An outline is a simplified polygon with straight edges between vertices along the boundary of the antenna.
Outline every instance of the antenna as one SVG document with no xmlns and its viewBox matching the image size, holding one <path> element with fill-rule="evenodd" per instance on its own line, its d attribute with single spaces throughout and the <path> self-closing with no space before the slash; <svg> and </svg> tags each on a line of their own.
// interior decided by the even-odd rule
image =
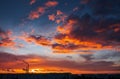
<svg viewBox="0 0 120 79">
<path fill-rule="evenodd" d="M 15 59 L 21 61 L 25 64 L 26 64 L 26 68 L 24 70 L 27 72 L 25 73 L 29 73 L 29 63 L 24 60 L 20 59 L 19 60 L 16 56 Z"/>
<path fill-rule="evenodd" d="M 25 69 L 26 73 L 29 73 L 29 63 L 24 60 L 21 60 L 22 62 L 26 64 L 26 68 Z"/>
</svg>

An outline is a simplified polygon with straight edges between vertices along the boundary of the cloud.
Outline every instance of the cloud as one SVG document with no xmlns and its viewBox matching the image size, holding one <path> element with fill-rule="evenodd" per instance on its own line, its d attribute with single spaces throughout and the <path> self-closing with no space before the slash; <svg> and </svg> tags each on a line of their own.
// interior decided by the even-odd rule
<svg viewBox="0 0 120 79">
<path fill-rule="evenodd" d="M 60 33 L 58 34 L 54 37 L 54 39 L 57 44 L 58 51 L 60 48 L 60 51 L 62 47 L 62 49 L 71 50 L 72 50 L 80 48 L 90 48 L 88 47 L 93 48 L 97 47 L 95 48 L 101 48 L 102 45 L 101 44 L 97 44 L 97 43 L 92 41 L 92 39 L 90 40 L 87 39 L 93 35 L 94 34 L 95 34 L 94 32 L 90 30 L 92 32 L 88 33 L 86 33 L 84 32 L 88 32 L 90 31 L 83 28 L 85 27 L 84 24 L 82 29 L 82 27 L 80 18 L 76 17 L 73 17 L 73 16 L 69 18 L 68 19 L 65 24 L 62 25 L 64 26 L 59 26 L 57 27 L 57 31 Z M 90 34 L 91 36 L 89 36 Z M 54 50 L 54 47 L 53 48 Z"/>
<path fill-rule="evenodd" d="M 64 22 L 67 17 L 67 15 L 62 12 L 63 11 L 58 10 L 57 9 L 56 14 L 54 14 L 48 15 L 48 19 L 51 21 L 53 21 L 58 24 L 62 22 Z"/>
<path fill-rule="evenodd" d="M 47 58 L 45 56 L 31 55 L 33 54 L 29 55 L 18 55 L 17 53 L 15 54 L 9 53 L 11 52 L 6 52 L 0 51 L 0 61 L 1 65 L 5 65 L 5 67 L 9 67 L 8 68 L 10 67 L 12 68 L 16 67 L 14 68 L 19 67 L 20 69 L 20 67 L 25 65 L 25 62 L 30 63 L 38 63 L 39 61 L 39 63 Z M 19 65 L 19 62 L 20 63 L 24 64 L 23 65 Z M 18 65 L 16 64 L 17 62 L 18 64 Z M 6 57 L 7 57 L 7 58 L 6 59 Z M 9 64 L 11 65 L 8 65 Z"/>
<path fill-rule="evenodd" d="M 45 3 L 45 6 L 48 7 L 53 7 L 58 5 L 58 2 L 56 1 L 49 1 Z"/>
<path fill-rule="evenodd" d="M 38 7 L 37 12 L 39 12 L 41 14 L 45 12 L 45 7 Z"/>
<path fill-rule="evenodd" d="M 0 63 L 6 63 L 4 62 L 8 63 L 7 62 L 15 61 L 15 57 L 17 57 L 15 55 L 4 52 L 0 51 Z"/>
<path fill-rule="evenodd" d="M 15 69 L 17 68 L 21 70 L 26 67 L 26 64 L 22 61 L 24 61 L 30 64 L 30 67 L 31 69 L 34 68 L 32 69 L 36 68 L 40 68 L 40 69 L 42 68 L 47 71 L 48 70 L 52 71 L 53 70 L 57 69 L 56 71 L 63 69 L 62 70 L 61 72 L 65 71 L 69 71 L 71 72 L 72 70 L 72 73 L 76 73 L 76 71 L 78 71 L 77 73 L 81 73 L 85 71 L 88 73 L 92 73 L 95 72 L 93 73 L 100 72 L 98 73 L 106 71 L 107 73 L 109 70 L 109 73 L 115 73 L 119 72 L 119 68 L 120 70 L 119 66 L 113 66 L 114 64 L 113 62 L 101 61 L 90 61 L 86 63 L 86 61 L 84 62 L 76 62 L 71 60 L 67 60 L 63 59 L 59 60 L 54 59 L 54 58 L 52 59 L 48 57 L 35 55 L 16 55 L 5 52 L 0 52 L 0 59 L 1 65 L 5 65 L 1 68 L 5 69 L 3 68 L 10 68 Z"/>
<path fill-rule="evenodd" d="M 0 46 L 5 47 L 13 47 L 15 44 L 15 42 L 12 42 L 14 41 L 9 38 L 5 38 L 5 39 L 0 40 Z"/>
<path fill-rule="evenodd" d="M 116 63 L 116 65 L 120 65 L 119 60 L 120 62 L 120 51 L 116 49 L 116 50 L 113 51 L 109 50 L 97 51 L 97 53 L 96 53 L 91 56 L 93 59 L 93 60 L 98 61 L 112 61 Z"/>
<path fill-rule="evenodd" d="M 31 12 L 29 16 L 29 19 L 34 20 L 34 19 L 38 19 L 40 16 L 41 15 L 37 12 Z"/>
<path fill-rule="evenodd" d="M 52 15 L 48 15 L 49 20 L 54 21 L 55 21 L 56 16 L 53 14 Z"/>
<path fill-rule="evenodd" d="M 69 52 L 73 52 L 78 51 L 76 52 L 91 50 L 95 50 L 108 49 L 113 50 L 113 48 L 115 48 L 119 46 L 120 42 L 120 21 L 119 14 L 115 14 L 119 12 L 119 11 L 120 10 L 116 9 L 120 7 L 118 5 L 119 1 L 115 1 L 115 3 L 112 3 L 112 0 L 108 1 L 101 0 L 91 0 L 93 1 L 87 0 L 83 0 L 81 1 L 85 4 L 82 4 L 87 6 L 90 8 L 91 14 L 87 13 L 83 13 L 83 15 L 78 16 L 74 14 L 74 13 L 68 16 L 65 15 L 61 10 L 57 10 L 55 14 L 48 15 L 48 19 L 55 22 L 59 24 L 60 23 L 62 22 L 62 24 L 57 27 L 56 31 L 57 31 L 56 35 L 52 38 L 51 37 L 50 45 L 52 48 L 53 52 L 57 52 L 61 53 L 64 52 L 65 53 Z M 40 10 L 41 12 L 45 12 L 49 7 L 54 7 L 54 4 L 56 3 L 55 7 L 57 4 L 58 6 L 57 2 L 51 1 L 53 2 L 49 1 L 45 3 L 44 6 L 45 9 Z M 109 8 L 110 6 L 110 5 L 114 8 Z M 92 5 L 94 4 L 99 4 L 97 5 Z M 108 2 L 108 5 L 107 3 Z M 103 17 L 104 16 L 106 17 Z"/>
<path fill-rule="evenodd" d="M 73 61 L 68 61 L 65 60 L 61 61 L 55 61 L 46 63 L 46 65 L 59 67 L 62 68 L 67 68 L 72 70 L 72 69 L 76 70 L 87 71 L 96 71 L 94 70 L 99 71 L 115 71 L 113 70 L 118 71 L 119 71 L 119 67 L 117 67 L 111 66 L 114 64 L 111 62 L 100 61 L 98 62 L 94 62 L 84 63 L 86 62 L 82 63 L 78 63 Z"/>
<path fill-rule="evenodd" d="M 8 30 L 4 31 L 5 30 L 0 29 L 0 47 L 4 47 L 9 48 L 15 50 L 15 49 L 24 47 L 22 43 L 19 43 L 15 42 L 16 38 L 16 36 L 13 36 L 13 31 L 12 30 Z"/>
<path fill-rule="evenodd" d="M 29 14 L 28 18 L 32 20 L 37 19 L 41 16 L 43 15 L 46 10 L 44 7 L 38 7 L 37 10 L 33 11 Z"/>
<path fill-rule="evenodd" d="M 83 54 L 85 55 L 80 55 L 80 57 L 82 57 L 87 61 L 85 62 L 89 62 L 93 59 L 95 58 L 91 57 L 94 55 L 91 54 Z"/>
<path fill-rule="evenodd" d="M 37 19 L 45 13 L 46 9 L 47 8 L 42 7 L 38 7 L 37 10 L 33 11 L 29 14 L 28 18 L 31 20 Z"/>
<path fill-rule="evenodd" d="M 56 14 L 58 15 L 62 15 L 63 13 L 63 12 L 59 10 L 58 9 Z"/>
<path fill-rule="evenodd" d="M 80 17 L 73 14 L 69 16 L 68 16 L 62 25 L 57 27 L 56 31 L 57 31 L 56 35 L 53 37 L 49 39 L 51 40 L 44 39 L 44 41 L 35 37 L 28 36 L 30 40 L 30 41 L 34 41 L 34 43 L 41 45 L 42 45 L 42 41 L 43 42 L 47 44 L 43 46 L 51 46 L 54 53 L 55 52 L 61 53 L 76 52 L 76 53 L 79 52 L 89 50 L 95 50 L 108 49 L 113 50 L 113 48 L 115 48 L 119 46 L 120 42 L 120 24 L 119 25 L 120 20 L 116 18 L 113 18 L 109 19 L 105 18 L 101 19 L 101 18 L 96 19 L 96 17 L 92 17 L 92 16 L 88 14 L 84 14 L 84 15 Z M 64 13 L 60 11 L 57 11 L 55 16 L 55 14 L 53 14 L 48 16 L 49 18 L 49 20 L 55 21 L 57 20 L 59 16 L 63 15 Z"/>
<path fill-rule="evenodd" d="M 53 49 L 59 49 L 57 50 L 62 49 L 69 50 L 84 49 L 88 50 L 89 49 L 93 50 L 95 49 L 99 49 L 110 48 L 108 47 L 113 48 L 114 46 L 118 46 L 120 42 L 119 40 L 120 38 L 119 39 L 120 34 L 119 33 L 120 31 L 118 30 L 119 24 L 119 20 L 115 19 L 103 19 L 101 22 L 101 19 L 97 20 L 96 20 L 89 15 L 87 14 L 80 17 L 73 15 L 69 16 L 65 23 L 61 26 L 59 26 L 57 27 L 57 31 L 59 32 L 54 38 L 54 40 L 56 44 L 54 46 L 53 44 Z M 115 28 L 117 28 L 117 29 L 115 32 Z"/>
<path fill-rule="evenodd" d="M 37 19 L 45 13 L 50 7 L 54 7 L 58 5 L 58 2 L 54 1 L 50 1 L 46 2 L 44 6 L 40 6 L 35 10 L 30 13 L 28 17 L 31 21 L 32 20 Z"/>
<path fill-rule="evenodd" d="M 3 38 L 8 38 L 11 34 L 12 36 L 12 31 L 10 30 L 5 31 L 0 28 L 0 37 Z"/>
<path fill-rule="evenodd" d="M 35 0 L 31 0 L 30 3 L 31 6 L 33 4 L 37 1 Z"/>
<path fill-rule="evenodd" d="M 3 47 L 14 47 L 15 46 L 15 42 L 13 40 L 11 36 L 12 35 L 12 31 L 11 30 L 3 31 L 1 28 L 0 31 L 0 46 Z"/>
<path fill-rule="evenodd" d="M 31 42 L 32 42 L 38 45 L 46 46 L 50 46 L 51 44 L 50 40 L 49 40 L 43 36 L 35 35 L 31 35 L 22 39 L 25 40 L 25 41 L 30 43 Z"/>
</svg>

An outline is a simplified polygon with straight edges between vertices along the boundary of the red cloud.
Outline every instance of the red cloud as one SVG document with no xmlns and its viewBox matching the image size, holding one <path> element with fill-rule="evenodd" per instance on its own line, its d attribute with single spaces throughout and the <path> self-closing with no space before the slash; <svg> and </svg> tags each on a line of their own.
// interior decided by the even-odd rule
<svg viewBox="0 0 120 79">
<path fill-rule="evenodd" d="M 58 3 L 57 1 L 49 1 L 45 3 L 45 6 L 48 7 L 53 7 L 59 4 Z"/>
<path fill-rule="evenodd" d="M 37 1 L 35 0 L 31 0 L 30 3 L 31 6 L 33 4 Z"/>
<path fill-rule="evenodd" d="M 41 14 L 45 12 L 45 8 L 43 7 L 38 7 L 37 12 L 39 12 Z"/>
</svg>

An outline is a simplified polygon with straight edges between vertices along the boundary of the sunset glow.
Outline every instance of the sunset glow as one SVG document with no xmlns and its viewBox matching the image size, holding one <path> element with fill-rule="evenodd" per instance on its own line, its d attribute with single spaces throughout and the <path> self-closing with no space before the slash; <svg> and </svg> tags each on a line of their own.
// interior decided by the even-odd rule
<svg viewBox="0 0 120 79">
<path fill-rule="evenodd" d="M 0 73 L 65 73 L 63 72 L 78 74 L 83 74 L 112 73 L 120 73 L 120 4 L 119 6 L 120 0 L 0 0 L 0 57 Z"/>
</svg>

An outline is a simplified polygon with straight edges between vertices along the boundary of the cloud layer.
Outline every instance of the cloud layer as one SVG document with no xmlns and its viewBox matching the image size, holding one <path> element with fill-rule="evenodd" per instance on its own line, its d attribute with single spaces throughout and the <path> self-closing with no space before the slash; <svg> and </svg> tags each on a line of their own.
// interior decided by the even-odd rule
<svg viewBox="0 0 120 79">
<path fill-rule="evenodd" d="M 52 59 L 48 57 L 35 55 L 15 55 L 8 53 L 4 52 L 0 52 L 0 57 L 1 65 L 4 67 L 2 67 L 3 69 L 6 68 L 12 69 L 21 68 L 20 70 L 21 70 L 26 67 L 26 65 L 23 61 L 23 60 L 29 64 L 30 66 L 30 68 L 44 68 L 44 71 L 50 70 L 50 71 L 54 72 L 54 68 L 55 69 L 59 68 L 57 69 L 59 70 L 57 71 L 62 70 L 62 72 L 65 72 L 74 70 L 75 71 L 71 73 L 78 73 L 76 72 L 80 73 L 82 71 L 90 73 L 93 73 L 93 71 L 99 72 L 100 73 L 108 71 L 112 73 L 119 72 L 119 68 L 120 70 L 119 66 L 113 66 L 114 64 L 113 62 L 103 61 L 92 61 L 78 62 L 66 60 L 62 59 L 64 60 L 58 60 Z M 50 69 L 50 67 L 53 68 L 53 70 Z M 24 72 L 24 71 L 25 70 L 21 71 Z M 7 57 L 9 58 L 4 58 Z"/>
</svg>

